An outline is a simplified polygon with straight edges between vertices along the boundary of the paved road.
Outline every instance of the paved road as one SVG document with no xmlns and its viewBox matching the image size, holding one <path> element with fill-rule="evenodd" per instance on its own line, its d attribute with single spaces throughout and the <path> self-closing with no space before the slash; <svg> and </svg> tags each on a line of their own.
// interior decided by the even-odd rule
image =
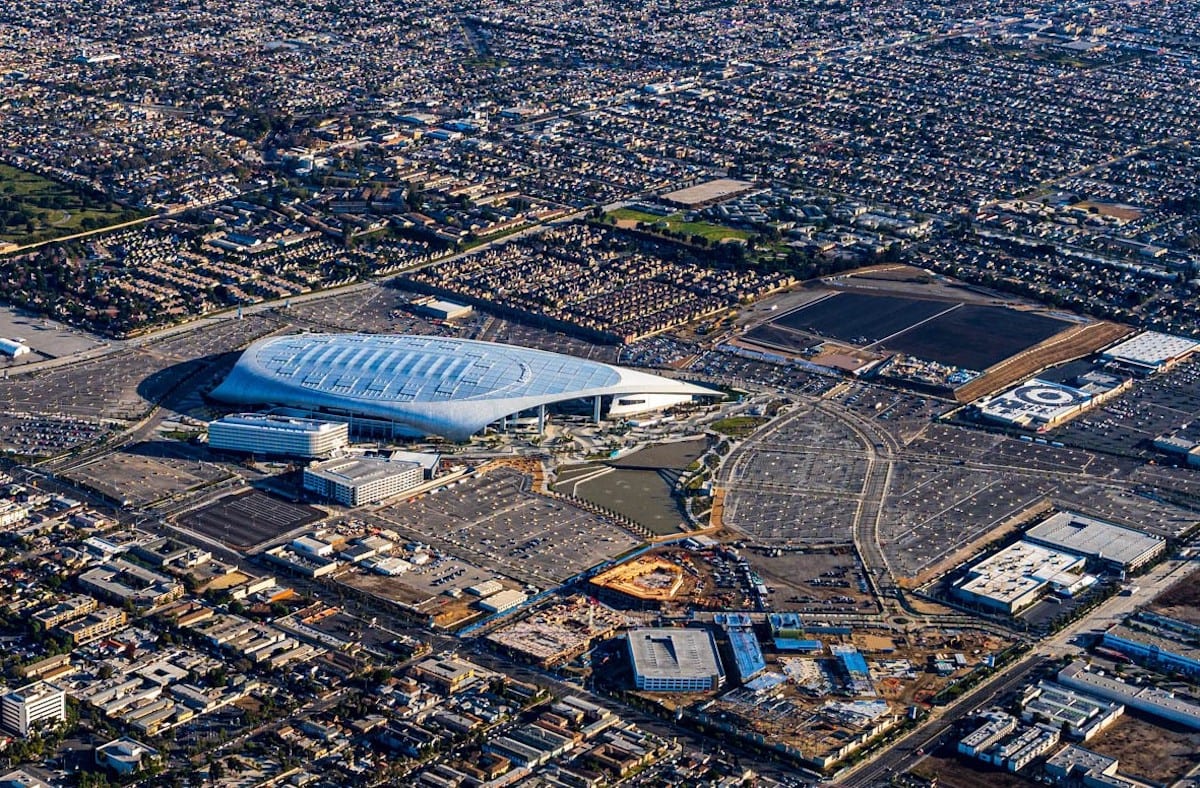
<svg viewBox="0 0 1200 788">
<path fill-rule="evenodd" d="M 931 749 L 931 745 L 956 722 L 996 698 L 1015 689 L 1028 680 L 1037 669 L 1051 661 L 1080 651 L 1072 642 L 1079 634 L 1099 632 L 1133 612 L 1136 608 L 1185 577 L 1196 568 L 1198 562 L 1190 558 L 1166 560 L 1137 581 L 1141 591 L 1131 596 L 1113 596 L 1083 618 L 1036 646 L 1029 657 L 998 674 L 990 681 L 964 696 L 943 710 L 936 720 L 923 726 L 873 760 L 839 777 L 840 784 L 861 788 L 886 783 L 892 774 L 908 771 Z"/>
<path fill-rule="evenodd" d="M 837 777 L 838 784 L 852 788 L 862 788 L 887 784 L 891 775 L 908 771 L 938 744 L 938 740 L 960 720 L 979 708 L 989 704 L 998 697 L 1014 690 L 1029 680 L 1033 673 L 1045 664 L 1045 656 L 1035 655 L 1015 664 L 997 678 L 964 695 L 937 718 L 904 737 L 876 759 Z"/>
</svg>

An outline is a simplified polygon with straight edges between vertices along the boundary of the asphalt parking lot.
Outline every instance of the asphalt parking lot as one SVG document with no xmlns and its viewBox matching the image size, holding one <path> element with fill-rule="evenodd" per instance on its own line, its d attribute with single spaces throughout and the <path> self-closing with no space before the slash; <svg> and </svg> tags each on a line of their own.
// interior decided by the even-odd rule
<svg viewBox="0 0 1200 788">
<path fill-rule="evenodd" d="M 557 583 L 601 561 L 636 547 L 642 540 L 604 518 L 563 501 L 529 492 L 528 478 L 510 468 L 499 468 L 411 501 L 400 501 L 359 517 L 372 525 L 393 530 L 428 543 L 436 549 L 540 586 Z"/>
<path fill-rule="evenodd" d="M 229 497 L 179 517 L 179 525 L 241 549 L 248 548 L 324 518 L 326 514 L 313 507 L 289 503 L 256 490 Z"/>
</svg>

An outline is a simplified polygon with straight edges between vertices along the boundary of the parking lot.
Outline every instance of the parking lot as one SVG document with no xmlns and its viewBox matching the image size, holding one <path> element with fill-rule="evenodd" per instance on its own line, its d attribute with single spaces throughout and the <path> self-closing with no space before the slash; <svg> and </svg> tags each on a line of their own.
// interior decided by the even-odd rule
<svg viewBox="0 0 1200 788">
<path fill-rule="evenodd" d="M 33 352 L 18 358 L 0 357 L 0 368 L 15 367 L 27 363 L 68 356 L 104 346 L 108 340 L 78 329 L 68 327 L 56 321 L 34 316 L 12 307 L 0 307 L 0 337 L 22 340 Z"/>
<path fill-rule="evenodd" d="M 984 472 L 961 467 L 901 461 L 894 465 L 892 483 L 880 529 L 880 544 L 897 576 L 913 577 L 936 562 L 986 535 L 999 525 L 1055 491 L 1057 485 L 1052 481 L 995 472 Z"/>
<path fill-rule="evenodd" d="M 69 471 L 66 477 L 92 488 L 115 500 L 128 500 L 131 505 L 140 507 L 168 496 L 231 477 L 231 471 L 207 460 L 207 452 L 202 448 L 178 441 L 154 441 L 136 444 Z"/>
<path fill-rule="evenodd" d="M 246 549 L 300 527 L 317 522 L 326 516 L 322 511 L 313 507 L 283 501 L 256 490 L 224 498 L 210 505 L 181 516 L 178 521 L 181 526 L 239 549 Z"/>
<path fill-rule="evenodd" d="M 95 442 L 112 431 L 112 425 L 93 419 L 70 416 L 39 416 L 28 413 L 8 411 L 0 414 L 0 451 L 9 452 L 22 457 L 52 457 Z"/>
<path fill-rule="evenodd" d="M 1151 446 L 1157 436 L 1174 432 L 1186 424 L 1192 424 L 1200 420 L 1200 360 L 1189 360 L 1167 372 L 1145 380 L 1137 380 L 1130 391 L 1115 399 L 1094 409 L 1052 432 L 1053 439 L 1073 446 L 1107 453 L 1141 458 L 1156 457 L 1166 459 Z"/>
<path fill-rule="evenodd" d="M 866 475 L 866 450 L 857 436 L 843 423 L 820 410 L 798 409 L 739 449 L 727 468 L 724 522 L 753 537 L 759 544 L 847 544 L 851 539 L 851 529 Z"/>
<path fill-rule="evenodd" d="M 139 347 L 128 347 L 100 358 L 0 380 L 0 410 L 97 419 L 101 418 L 130 420 L 139 418 L 170 389 L 218 355 L 231 351 L 278 328 L 277 323 L 251 315 L 243 320 L 225 320 Z"/>
<path fill-rule="evenodd" d="M 607 519 L 566 502 L 529 491 L 529 478 L 513 469 L 500 467 L 411 501 L 400 501 L 360 517 L 374 526 L 392 529 L 410 538 L 419 539 L 440 550 L 542 587 L 557 583 L 601 561 L 636 547 L 640 540 Z"/>
</svg>

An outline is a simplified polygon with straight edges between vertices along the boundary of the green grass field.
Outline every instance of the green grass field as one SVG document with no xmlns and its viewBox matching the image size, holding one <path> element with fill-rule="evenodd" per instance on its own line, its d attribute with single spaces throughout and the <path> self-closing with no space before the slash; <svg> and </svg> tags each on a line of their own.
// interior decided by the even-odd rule
<svg viewBox="0 0 1200 788">
<path fill-rule="evenodd" d="M 764 417 L 748 416 L 735 416 L 714 421 L 710 427 L 716 432 L 736 438 L 745 438 L 770 420 Z"/>
<path fill-rule="evenodd" d="M 135 218 L 141 214 L 116 205 L 82 195 L 73 187 L 0 163 L 0 243 L 26 244 L 98 228 Z"/>
<path fill-rule="evenodd" d="M 688 235 L 698 235 L 715 243 L 729 239 L 745 240 L 751 236 L 750 232 L 706 222 L 684 222 L 682 213 L 676 213 L 665 216 L 661 216 L 633 209 L 624 208 L 613 211 L 607 215 L 619 221 L 645 222 L 650 224 L 663 223 L 672 231 L 684 233 Z"/>
</svg>

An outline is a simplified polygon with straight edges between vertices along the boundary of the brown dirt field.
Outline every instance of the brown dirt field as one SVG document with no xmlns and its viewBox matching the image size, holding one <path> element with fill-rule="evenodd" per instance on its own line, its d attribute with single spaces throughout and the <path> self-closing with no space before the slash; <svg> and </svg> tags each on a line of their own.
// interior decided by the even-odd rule
<svg viewBox="0 0 1200 788">
<path fill-rule="evenodd" d="M 1111 727 L 1087 743 L 1086 748 L 1120 759 L 1119 770 L 1123 774 L 1159 782 L 1171 782 L 1181 777 L 1200 761 L 1200 732 L 1191 731 L 1155 724 L 1127 712 Z"/>
<path fill-rule="evenodd" d="M 921 761 L 911 772 L 928 779 L 936 775 L 939 788 L 978 788 L 983 785 L 992 788 L 1029 788 L 1038 784 L 1021 776 L 986 765 L 979 761 L 961 758 L 951 754 L 943 756 L 940 752 L 935 756 L 931 756 Z"/>
<path fill-rule="evenodd" d="M 1127 222 L 1140 219 L 1143 213 L 1138 207 L 1123 204 L 1089 201 L 1083 201 L 1070 207 L 1086 210 L 1094 207 L 1099 215 L 1112 216 Z"/>
<path fill-rule="evenodd" d="M 924 283 L 933 281 L 932 277 L 920 268 L 904 265 L 892 265 L 866 268 L 852 273 L 850 277 L 856 279 L 878 280 L 887 281 L 917 282 Z"/>
<path fill-rule="evenodd" d="M 1037 345 L 990 368 L 980 377 L 955 390 L 954 395 L 959 402 L 970 402 L 980 397 L 1000 390 L 1049 366 L 1084 357 L 1132 333 L 1132 329 L 1118 324 L 1101 321 L 1067 329 Z"/>
<path fill-rule="evenodd" d="M 1152 606 L 1155 612 L 1186 621 L 1190 623 L 1200 625 L 1200 570 L 1196 570 L 1183 579 L 1173 585 L 1155 599 Z"/>
</svg>

